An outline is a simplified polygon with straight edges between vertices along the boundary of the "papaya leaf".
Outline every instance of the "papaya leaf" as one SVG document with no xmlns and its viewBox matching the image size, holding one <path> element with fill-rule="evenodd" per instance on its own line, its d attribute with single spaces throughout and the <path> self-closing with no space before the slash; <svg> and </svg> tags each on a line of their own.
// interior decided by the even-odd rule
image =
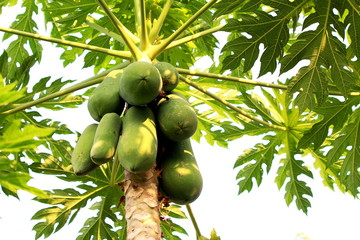
<svg viewBox="0 0 360 240">
<path fill-rule="evenodd" d="M 259 5 L 263 2 L 260 0 L 238 0 L 234 1 L 228 0 L 223 0 L 215 4 L 214 8 L 218 9 L 217 10 L 214 15 L 216 17 L 234 12 L 235 11 L 243 12 L 250 11 L 258 9 Z"/>
<path fill-rule="evenodd" d="M 16 152 L 21 151 L 27 149 L 31 149 L 35 148 L 45 141 L 38 138 L 46 137 L 52 134 L 56 130 L 50 127 L 46 128 L 42 128 L 32 125 L 27 125 L 21 129 L 21 119 L 16 119 L 6 125 L 3 132 L 2 136 L 0 136 L 0 147 L 1 151 L 8 152 Z"/>
<path fill-rule="evenodd" d="M 321 4 L 315 1 L 314 10 L 304 21 L 303 26 L 304 31 L 298 36 L 296 41 L 290 47 L 287 54 L 281 60 L 281 74 L 293 68 L 302 60 L 306 59 L 310 61 L 309 65 L 301 68 L 297 75 L 290 80 L 288 89 L 291 94 L 301 89 L 301 91 L 296 98 L 296 102 L 302 112 L 307 108 L 312 109 L 324 103 L 328 94 L 328 86 L 332 83 L 347 97 L 355 83 L 356 78 L 350 66 L 344 41 L 333 35 L 333 31 L 344 37 L 345 25 L 340 21 L 338 21 L 339 17 L 334 13 L 333 9 L 339 7 L 333 1 L 329 1 L 328 4 Z M 329 70 L 331 78 L 327 75 L 327 70 Z M 309 27 L 310 30 L 305 29 Z"/>
<path fill-rule="evenodd" d="M 298 146 L 300 148 L 306 148 L 313 144 L 315 150 L 319 148 L 325 139 L 328 135 L 331 127 L 333 127 L 332 132 L 335 133 L 339 131 L 344 125 L 352 111 L 352 107 L 356 101 L 356 98 L 352 98 L 345 102 L 342 102 L 335 98 L 331 98 L 330 101 L 324 104 L 320 107 L 315 109 L 315 111 L 323 116 L 322 120 L 314 124 L 310 130 L 305 132 L 305 133 L 299 141 Z"/>
<path fill-rule="evenodd" d="M 28 181 L 32 179 L 29 173 L 25 172 L 21 172 L 17 171 L 14 167 L 14 160 L 11 160 L 7 157 L 5 155 L 1 155 L 0 158 L 0 185 L 4 191 L 4 189 L 7 189 L 3 192 L 7 195 L 11 195 L 17 197 L 18 190 L 22 190 L 38 196 L 46 198 L 47 196 L 45 192 L 41 190 L 34 187 L 28 185 Z"/>
<path fill-rule="evenodd" d="M 312 178 L 313 176 L 311 171 L 305 166 L 303 161 L 299 159 L 296 159 L 296 155 L 300 153 L 296 150 L 297 138 L 289 132 L 285 132 L 282 135 L 282 147 L 279 151 L 279 154 L 284 154 L 285 156 L 280 161 L 281 166 L 278 168 L 277 175 L 275 181 L 279 189 L 286 183 L 285 190 L 285 200 L 288 206 L 295 198 L 297 208 L 307 214 L 308 209 L 310 206 L 310 201 L 306 196 L 312 197 L 312 192 L 310 187 L 303 181 L 299 179 L 299 176 L 306 176 Z"/>
<path fill-rule="evenodd" d="M 359 138 L 360 130 L 360 124 L 358 120 L 360 115 L 360 111 L 359 108 L 354 111 L 350 117 L 349 123 L 343 128 L 338 138 L 336 138 L 332 144 L 333 146 L 330 150 L 326 156 L 328 161 L 326 165 L 331 166 L 336 162 L 341 161 L 342 163 L 341 169 L 339 174 L 341 183 L 345 185 L 346 189 L 355 196 L 359 193 L 360 181 L 360 176 L 359 169 L 360 165 L 358 160 L 360 156 L 360 136 Z"/>
<path fill-rule="evenodd" d="M 17 64 L 22 64 L 24 60 L 30 56 L 29 52 L 26 50 L 25 46 L 28 44 L 36 60 L 39 61 L 41 60 L 42 47 L 40 43 L 36 40 L 29 38 L 18 36 L 17 40 L 12 41 L 8 47 L 7 50 L 8 55 L 11 60 L 8 64 L 8 79 L 14 79 L 17 67 Z M 32 33 L 36 33 L 37 23 L 32 19 L 33 15 L 38 13 L 38 7 L 35 1 L 23 1 L 22 7 L 25 7 L 25 12 L 17 16 L 17 19 L 10 27 L 14 29 Z M 4 35 L 4 39 L 8 38 L 13 35 L 7 33 Z"/>
<path fill-rule="evenodd" d="M 344 1 L 344 4 L 346 4 L 346 7 L 349 12 L 348 13 L 347 17 L 345 18 L 345 22 L 349 27 L 348 33 L 351 40 L 350 44 L 350 48 L 354 51 L 357 57 L 359 57 L 360 55 L 360 38 L 359 34 L 360 28 L 360 11 L 359 2 L 356 0 L 352 0 L 350 1 Z"/>
<path fill-rule="evenodd" d="M 277 65 L 276 59 L 282 56 L 283 50 L 289 39 L 289 34 L 288 23 L 292 16 L 300 12 L 303 4 L 302 1 L 291 2 L 283 0 L 281 1 L 268 1 L 269 5 L 277 9 L 275 16 L 263 11 L 254 11 L 250 14 L 238 14 L 238 19 L 229 19 L 227 24 L 223 29 L 224 31 L 244 33 L 248 35 L 242 35 L 239 37 L 226 43 L 221 52 L 232 52 L 232 54 L 225 58 L 223 62 L 223 70 L 229 69 L 232 70 L 239 66 L 242 60 L 244 60 L 244 70 L 245 72 L 250 70 L 260 55 L 260 45 L 264 45 L 264 50 L 260 58 L 260 76 L 268 72 L 274 73 Z"/>
<path fill-rule="evenodd" d="M 8 85 L 5 85 L 1 86 L 0 84 L 0 110 L 7 110 L 9 105 L 24 97 L 25 96 L 26 88 L 23 88 L 19 90 L 16 90 L 17 83 L 15 82 Z"/>
<path fill-rule="evenodd" d="M 122 195 L 119 190 L 121 188 L 117 187 L 116 188 L 111 190 L 112 191 L 107 191 L 107 195 L 101 197 L 100 201 L 95 202 L 90 208 L 92 210 L 97 210 L 97 215 L 86 220 L 83 227 L 80 231 L 80 235 L 75 239 L 80 240 L 90 240 L 93 236 L 97 239 L 118 239 L 118 236 L 111 225 L 105 221 L 107 218 L 107 221 L 110 220 L 113 222 L 118 222 L 118 216 L 116 216 L 114 211 L 112 211 L 112 205 L 114 205 L 114 196 L 116 196 L 119 200 Z M 126 214 L 123 211 L 121 214 L 122 215 Z M 125 221 L 124 219 L 120 221 Z"/>
<path fill-rule="evenodd" d="M 282 139 L 282 134 L 278 134 L 274 136 L 267 135 L 263 139 L 269 142 L 265 144 L 261 143 L 256 144 L 253 148 L 245 150 L 243 154 L 239 156 L 235 163 L 234 168 L 240 168 L 240 169 L 236 177 L 238 181 L 239 189 L 239 194 L 245 191 L 250 192 L 253 186 L 253 179 L 255 179 L 258 186 L 260 186 L 264 172 L 265 167 L 267 174 L 270 170 L 274 157 L 277 153 L 277 148 L 281 143 Z"/>
<path fill-rule="evenodd" d="M 185 219 L 187 218 L 184 212 L 182 211 L 180 206 L 175 204 L 170 204 L 169 206 L 163 207 L 160 209 L 161 219 L 162 219 L 161 224 L 161 228 L 164 235 L 164 239 L 169 240 L 180 240 L 181 238 L 177 237 L 179 236 L 174 235 L 175 232 L 183 234 L 188 235 L 185 229 L 183 228 L 179 225 L 173 222 L 173 219 Z"/>
</svg>

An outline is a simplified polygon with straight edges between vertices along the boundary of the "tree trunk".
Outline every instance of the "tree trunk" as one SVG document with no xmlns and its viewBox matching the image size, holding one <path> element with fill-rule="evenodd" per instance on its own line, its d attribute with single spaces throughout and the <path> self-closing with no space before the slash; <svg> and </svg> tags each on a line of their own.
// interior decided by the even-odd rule
<svg viewBox="0 0 360 240">
<path fill-rule="evenodd" d="M 158 196 L 157 171 L 153 168 L 146 172 L 141 174 L 134 174 L 125 170 L 125 180 L 124 184 L 125 200 L 125 216 L 127 223 L 127 240 L 161 240 L 161 234 L 159 210 Z"/>
</svg>

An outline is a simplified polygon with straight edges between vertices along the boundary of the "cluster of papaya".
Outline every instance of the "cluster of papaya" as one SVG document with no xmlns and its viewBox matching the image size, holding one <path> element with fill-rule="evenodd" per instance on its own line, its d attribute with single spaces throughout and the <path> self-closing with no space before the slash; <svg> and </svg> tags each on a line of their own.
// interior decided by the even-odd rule
<svg viewBox="0 0 360 240">
<path fill-rule="evenodd" d="M 116 157 L 124 169 L 135 174 L 146 172 L 156 165 L 159 170 L 159 188 L 162 195 L 171 201 L 180 204 L 188 204 L 196 200 L 201 193 L 203 182 L 190 142 L 190 137 L 195 133 L 197 126 L 197 117 L 195 111 L 182 95 L 174 91 L 179 82 L 179 75 L 175 67 L 165 62 L 152 63 L 141 61 L 132 63 L 122 70 L 113 70 L 93 91 L 88 101 L 88 110 L 93 119 L 98 122 L 88 126 L 80 136 L 73 151 L 71 161 L 76 175 L 84 175 Z"/>
</svg>

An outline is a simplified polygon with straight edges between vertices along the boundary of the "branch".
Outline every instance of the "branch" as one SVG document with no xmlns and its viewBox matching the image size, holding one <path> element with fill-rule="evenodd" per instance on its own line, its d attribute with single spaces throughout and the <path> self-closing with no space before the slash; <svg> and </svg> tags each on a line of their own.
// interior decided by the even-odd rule
<svg viewBox="0 0 360 240">
<path fill-rule="evenodd" d="M 275 84 L 267 83 L 259 81 L 255 81 L 237 77 L 211 73 L 208 73 L 195 70 L 191 70 L 179 68 L 177 68 L 178 72 L 182 74 L 194 76 L 204 77 L 208 78 L 219 79 L 227 81 L 237 82 L 243 84 L 247 84 L 257 86 L 272 88 L 285 90 L 289 89 L 287 85 Z M 339 91 L 329 91 L 329 95 L 334 95 L 343 96 L 344 94 Z M 351 92 L 350 91 L 349 96 L 360 96 L 360 92 Z M 302 88 L 297 91 L 302 92 Z"/>
<path fill-rule="evenodd" d="M 149 39 L 150 43 L 154 43 L 154 42 L 158 36 L 159 33 L 161 29 L 165 19 L 168 13 L 173 2 L 173 0 L 167 0 L 163 7 L 162 11 L 159 17 L 155 22 L 154 20 L 154 24 L 149 34 Z"/>
<path fill-rule="evenodd" d="M 221 30 L 222 27 L 224 27 L 224 25 L 220 25 L 215 27 L 214 27 L 200 32 L 189 36 L 187 36 L 183 38 L 176 40 L 169 44 L 166 48 L 166 50 L 180 45 L 194 40 L 200 38 L 204 36 L 218 31 Z"/>
<path fill-rule="evenodd" d="M 81 82 L 69 87 L 65 89 L 48 95 L 43 97 L 20 105 L 12 109 L 6 111 L 0 114 L 13 114 L 36 105 L 47 101 L 73 92 L 82 89 L 99 83 L 103 81 L 107 74 L 114 70 L 121 69 L 125 68 L 129 63 L 130 62 L 125 62 L 94 76 L 87 79 Z"/>
<path fill-rule="evenodd" d="M 128 32 L 130 31 L 121 23 L 111 11 L 105 1 L 106 0 L 97 0 L 98 3 L 102 8 L 108 16 L 114 25 L 121 35 L 127 47 L 129 48 L 132 55 L 136 60 L 140 60 L 140 59 L 144 58 L 144 54 L 142 54 L 140 50 L 132 40 Z"/>
<path fill-rule="evenodd" d="M 179 28 L 171 35 L 168 38 L 163 41 L 158 45 L 156 45 L 150 50 L 148 55 L 150 59 L 152 59 L 156 58 L 159 54 L 165 50 L 168 45 L 169 45 L 183 32 L 195 21 L 205 12 L 213 5 L 219 0 L 211 0 L 208 2 L 191 17 Z"/>
<path fill-rule="evenodd" d="M 103 53 L 117 57 L 119 57 L 125 59 L 131 59 L 131 55 L 129 51 L 121 51 L 108 49 L 90 45 L 80 43 L 71 41 L 54 38 L 32 33 L 27 32 L 9 28 L 0 27 L 0 31 L 31 38 L 59 44 L 74 47 L 98 52 Z"/>
<path fill-rule="evenodd" d="M 202 87 L 182 76 L 180 76 L 180 80 L 193 87 L 201 92 L 217 101 L 227 107 L 245 117 L 258 123 L 268 127 L 271 128 L 284 131 L 286 130 L 286 128 L 281 126 L 275 125 L 262 120 L 255 117 L 249 113 L 233 105 L 214 94 L 208 91 Z"/>
</svg>

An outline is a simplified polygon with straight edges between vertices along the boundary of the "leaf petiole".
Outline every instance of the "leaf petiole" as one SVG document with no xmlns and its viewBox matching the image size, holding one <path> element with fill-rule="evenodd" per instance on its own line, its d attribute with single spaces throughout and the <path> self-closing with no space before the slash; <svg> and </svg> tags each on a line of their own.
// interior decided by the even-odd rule
<svg viewBox="0 0 360 240">
<path fill-rule="evenodd" d="M 225 100 L 214 94 L 210 92 L 186 78 L 182 76 L 180 76 L 180 80 L 193 87 L 201 92 L 217 101 L 225 106 L 238 113 L 246 118 L 254 121 L 270 128 L 277 129 L 277 130 L 286 131 L 286 128 L 278 125 L 275 125 L 257 118 L 255 117 L 251 114 L 231 104 Z"/>
<path fill-rule="evenodd" d="M 6 111 L 0 114 L 13 114 L 36 105 L 47 101 L 73 92 L 99 83 L 105 78 L 107 74 L 114 70 L 125 68 L 129 63 L 130 62 L 125 62 L 94 76 L 80 82 L 63 90 L 56 92 L 35 100 L 27 102 L 16 107 Z"/>
<path fill-rule="evenodd" d="M 27 32 L 9 28 L 0 27 L 0 31 L 31 38 L 59 44 L 74 47 L 93 51 L 107 54 L 125 59 L 131 59 L 131 55 L 129 51 L 121 51 L 108 49 L 86 44 L 60 39 L 44 36 L 37 34 Z"/>
<path fill-rule="evenodd" d="M 153 48 L 149 50 L 149 51 L 148 55 L 150 59 L 154 59 L 165 50 L 168 45 L 169 45 L 180 35 L 195 21 L 204 13 L 219 0 L 210 0 L 192 16 L 180 27 L 172 34 L 158 45 L 153 46 Z"/>
</svg>

